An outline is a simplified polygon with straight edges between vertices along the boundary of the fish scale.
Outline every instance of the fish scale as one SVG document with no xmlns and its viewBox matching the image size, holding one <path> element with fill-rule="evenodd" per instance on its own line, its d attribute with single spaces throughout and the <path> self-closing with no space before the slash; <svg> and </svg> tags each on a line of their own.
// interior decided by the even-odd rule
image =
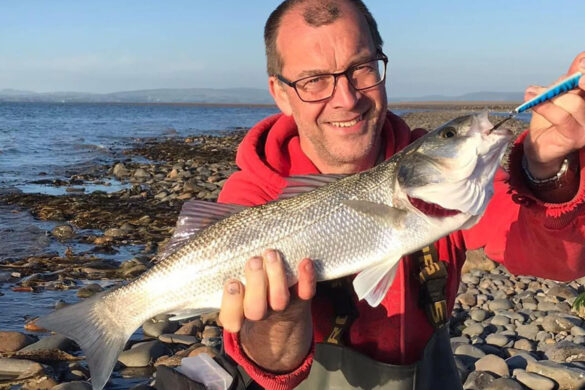
<svg viewBox="0 0 585 390">
<path fill-rule="evenodd" d="M 267 247 L 280 251 L 284 259 L 289 286 L 296 282 L 298 263 L 306 257 L 313 259 L 318 280 L 327 280 L 358 273 L 353 282 L 356 295 L 376 307 L 380 303 L 388 290 L 401 258 L 461 228 L 468 228 L 480 218 L 493 191 L 493 177 L 512 133 L 504 130 L 490 131 L 492 127 L 484 113 L 457 118 L 421 138 L 387 161 L 365 172 L 353 175 L 295 197 L 243 210 L 222 219 L 219 214 L 236 211 L 234 206 L 218 205 L 211 206 L 201 201 L 191 201 L 184 205 L 174 236 L 163 253 L 163 259 L 132 283 L 100 294 L 74 305 L 68 306 L 39 319 L 36 324 L 64 334 L 78 343 L 85 352 L 90 369 L 93 389 L 100 390 L 106 384 L 119 354 L 130 336 L 147 319 L 162 313 L 200 313 L 220 306 L 225 280 L 232 279 L 244 280 L 244 265 L 250 257 L 260 255 Z M 446 216 L 425 215 L 410 203 L 409 199 L 414 197 L 424 202 L 457 211 Z M 325 178 L 292 178 L 306 188 L 333 180 Z M 202 221 L 218 220 L 204 229 Z"/>
</svg>

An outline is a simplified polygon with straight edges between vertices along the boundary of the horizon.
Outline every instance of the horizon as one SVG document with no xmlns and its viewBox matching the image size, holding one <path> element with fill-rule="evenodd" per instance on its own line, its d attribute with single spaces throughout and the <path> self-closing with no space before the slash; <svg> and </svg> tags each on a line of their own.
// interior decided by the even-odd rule
<svg viewBox="0 0 585 390">
<path fill-rule="evenodd" d="M 252 3 L 236 2 L 213 4 L 176 0 L 164 4 L 133 1 L 118 3 L 108 0 L 98 3 L 79 3 L 69 0 L 56 3 L 37 1 L 3 4 L 0 22 L 0 90 L 8 89 L 41 93 L 67 92 L 105 94 L 126 91 L 204 88 L 218 89 L 241 88 L 267 89 L 262 33 L 265 21 L 276 3 L 264 0 Z M 585 2 L 567 1 L 562 9 L 551 0 L 533 1 L 530 7 L 500 0 L 485 4 L 456 1 L 437 3 L 427 0 L 413 4 L 393 4 L 381 1 L 367 1 L 367 5 L 376 19 L 390 59 L 388 81 L 389 99 L 435 95 L 456 96 L 482 91 L 522 93 L 530 84 L 548 85 L 565 73 L 571 61 L 584 48 L 580 39 L 585 31 L 581 16 L 585 13 Z"/>
</svg>

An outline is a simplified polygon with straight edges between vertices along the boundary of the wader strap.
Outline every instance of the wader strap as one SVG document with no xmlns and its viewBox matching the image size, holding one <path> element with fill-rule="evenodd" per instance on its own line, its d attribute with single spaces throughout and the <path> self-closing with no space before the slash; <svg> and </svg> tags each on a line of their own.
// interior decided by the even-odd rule
<svg viewBox="0 0 585 390">
<path fill-rule="evenodd" d="M 351 281 L 346 277 L 318 284 L 318 290 L 329 298 L 332 303 L 335 316 L 333 324 L 333 329 L 328 337 L 324 342 L 332 344 L 343 344 L 343 338 L 347 331 L 358 314 L 355 304 L 352 297 L 352 291 Z"/>
<path fill-rule="evenodd" d="M 445 288 L 447 280 L 447 270 L 446 263 L 439 260 L 435 245 L 431 244 L 417 252 L 414 255 L 418 262 L 420 271 L 418 275 L 420 283 L 420 290 L 419 305 L 424 308 L 428 319 L 432 326 L 436 329 L 443 327 L 447 322 L 447 308 L 445 292 Z"/>
</svg>

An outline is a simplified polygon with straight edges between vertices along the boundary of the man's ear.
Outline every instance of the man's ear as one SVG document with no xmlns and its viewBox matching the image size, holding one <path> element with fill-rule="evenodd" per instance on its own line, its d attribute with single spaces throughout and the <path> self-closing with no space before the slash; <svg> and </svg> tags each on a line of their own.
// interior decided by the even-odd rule
<svg viewBox="0 0 585 390">
<path fill-rule="evenodd" d="M 274 76 L 269 76 L 268 82 L 269 84 L 269 90 L 275 102 L 278 107 L 284 114 L 288 116 L 292 115 L 292 109 L 287 92 L 285 89 L 289 87 L 282 83 Z"/>
</svg>

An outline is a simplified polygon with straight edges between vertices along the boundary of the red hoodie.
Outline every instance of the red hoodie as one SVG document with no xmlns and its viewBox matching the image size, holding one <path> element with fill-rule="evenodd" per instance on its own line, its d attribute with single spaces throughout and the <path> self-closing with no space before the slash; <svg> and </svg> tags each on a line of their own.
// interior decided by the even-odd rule
<svg viewBox="0 0 585 390">
<path fill-rule="evenodd" d="M 585 275 L 585 242 L 583 169 L 580 173 L 581 184 L 575 199 L 563 204 L 548 204 L 540 202 L 522 185 L 521 164 L 523 135 L 518 140 L 510 157 L 511 187 L 507 184 L 508 174 L 501 169 L 496 175 L 494 196 L 480 222 L 469 230 L 455 232 L 435 243 L 440 260 L 447 263 L 449 272 L 446 290 L 448 310 L 452 310 L 459 284 L 461 268 L 466 257 L 466 250 L 483 247 L 489 257 L 504 264 L 510 272 L 560 280 L 571 280 Z M 402 261 L 387 295 L 378 307 L 372 309 L 366 301 L 358 301 L 354 294 L 359 316 L 352 324 L 348 336 L 348 346 L 379 361 L 394 364 L 410 364 L 417 361 L 434 330 L 418 304 L 419 284 L 413 272 L 416 264 L 410 256 L 405 256 Z M 225 184 L 219 196 L 219 202 L 254 206 L 276 199 L 286 185 L 285 176 L 321 173 L 301 150 L 296 124 L 292 117 L 278 114 L 265 119 L 250 130 L 238 148 L 236 162 L 241 171 L 234 173 Z M 291 373 L 275 375 L 254 364 L 242 351 L 237 333 L 224 332 L 225 351 L 262 386 L 269 389 L 292 389 L 308 376 L 313 357 L 313 349 L 300 367 Z M 382 131 L 387 159 L 424 133 L 419 130 L 411 131 L 402 119 L 389 111 Z M 334 313 L 328 298 L 317 295 L 312 301 L 312 310 L 315 342 L 321 342 L 331 332 Z M 580 167 L 584 166 L 585 152 L 580 153 Z"/>
</svg>

